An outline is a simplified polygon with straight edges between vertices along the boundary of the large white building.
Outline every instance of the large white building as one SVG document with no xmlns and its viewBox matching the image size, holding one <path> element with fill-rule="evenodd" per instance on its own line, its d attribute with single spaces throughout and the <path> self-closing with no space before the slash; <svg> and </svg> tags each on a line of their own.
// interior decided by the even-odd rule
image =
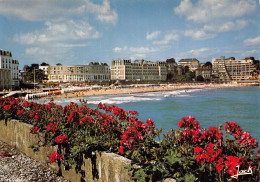
<svg viewBox="0 0 260 182">
<path fill-rule="evenodd" d="M 110 79 L 110 71 L 109 66 L 105 63 L 92 62 L 87 65 L 64 65 L 58 64 L 54 66 L 47 65 L 39 66 L 39 69 L 42 69 L 48 77 L 48 82 L 75 82 L 96 81 L 109 81 Z"/>
<path fill-rule="evenodd" d="M 131 60 L 126 60 L 123 59 L 119 60 L 114 60 L 112 61 L 111 70 L 111 80 L 124 80 L 133 81 L 137 80 L 144 81 L 165 81 L 166 79 L 167 73 L 167 69 L 166 62 L 158 62 L 160 61 L 155 62 L 142 60 L 137 60 L 132 63 Z"/>
<path fill-rule="evenodd" d="M 255 67 L 253 63 L 253 60 L 249 59 L 241 60 L 237 60 L 237 59 L 233 57 L 229 58 L 225 58 L 225 56 L 221 56 L 220 59 L 217 59 L 213 58 L 212 61 L 212 73 L 219 81 L 226 82 L 233 80 L 233 81 L 248 80 L 251 76 L 252 78 L 252 74 L 255 69 Z"/>
<path fill-rule="evenodd" d="M 12 53 L 10 51 L 0 50 L 0 89 L 6 89 L 15 88 L 19 87 L 19 64 L 18 60 L 14 60 L 12 57 Z"/>
</svg>

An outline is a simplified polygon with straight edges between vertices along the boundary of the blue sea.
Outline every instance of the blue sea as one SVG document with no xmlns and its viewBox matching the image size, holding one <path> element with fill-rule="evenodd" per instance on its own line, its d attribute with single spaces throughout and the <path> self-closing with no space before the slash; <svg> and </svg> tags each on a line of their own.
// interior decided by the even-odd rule
<svg viewBox="0 0 260 182">
<path fill-rule="evenodd" d="M 139 118 L 143 121 L 150 118 L 154 120 L 157 128 L 162 128 L 166 132 L 169 128 L 178 129 L 178 123 L 182 117 L 193 116 L 200 122 L 201 128 L 207 128 L 211 126 L 217 127 L 220 125 L 225 125 L 225 121 L 237 122 L 242 127 L 243 131 L 249 132 L 259 143 L 260 139 L 260 87 L 240 87 L 238 88 L 223 88 L 182 90 L 162 92 L 155 92 L 135 94 L 111 95 L 85 97 L 81 97 L 81 99 L 87 99 L 90 107 L 97 107 L 97 104 L 101 102 L 110 105 L 116 105 L 128 111 L 131 109 L 139 112 Z M 79 98 L 67 98 L 63 99 L 58 99 L 54 101 L 57 104 L 65 106 L 71 102 L 79 103 Z M 45 102 L 49 102 L 49 99 L 41 99 L 36 102 L 44 103 Z"/>
</svg>

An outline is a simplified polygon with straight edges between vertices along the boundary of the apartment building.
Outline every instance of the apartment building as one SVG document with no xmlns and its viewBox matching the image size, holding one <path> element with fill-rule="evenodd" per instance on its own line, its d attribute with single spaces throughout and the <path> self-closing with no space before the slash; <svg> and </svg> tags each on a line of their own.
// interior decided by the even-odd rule
<svg viewBox="0 0 260 182">
<path fill-rule="evenodd" d="M 19 64 L 18 60 L 14 60 L 10 51 L 0 50 L 0 89 L 6 89 L 15 88 L 19 87 Z"/>
<path fill-rule="evenodd" d="M 58 64 L 54 66 L 46 65 L 42 65 L 38 68 L 44 70 L 46 75 L 48 75 L 48 82 L 75 82 L 96 81 L 109 81 L 110 79 L 110 71 L 109 66 L 105 63 L 92 62 L 87 65 L 64 65 Z"/>
<path fill-rule="evenodd" d="M 143 81 L 162 81 L 166 80 L 167 72 L 166 62 L 158 62 L 160 61 L 155 62 L 143 60 L 135 60 L 132 64 L 131 60 L 128 60 L 122 59 L 120 60 L 114 60 L 112 61 L 111 70 L 111 80 L 121 80 L 136 81 L 134 80 Z"/>
<path fill-rule="evenodd" d="M 254 61 L 249 58 L 250 59 L 241 60 L 237 60 L 237 59 L 233 57 L 229 58 L 225 58 L 225 56 L 221 56 L 220 59 L 217 59 L 213 58 L 212 61 L 212 74 L 220 81 L 227 82 L 232 80 L 234 81 L 247 80 L 251 77 L 253 72 L 255 69 L 253 62 Z"/>
</svg>

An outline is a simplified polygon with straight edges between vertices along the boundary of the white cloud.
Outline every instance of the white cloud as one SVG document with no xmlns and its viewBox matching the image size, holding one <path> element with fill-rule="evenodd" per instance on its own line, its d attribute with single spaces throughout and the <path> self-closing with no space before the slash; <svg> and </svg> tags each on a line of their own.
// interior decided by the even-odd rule
<svg viewBox="0 0 260 182">
<path fill-rule="evenodd" d="M 144 46 L 138 47 L 130 47 L 126 46 L 122 48 L 118 47 L 113 48 L 113 52 L 126 52 L 138 54 L 144 54 L 148 53 L 157 52 L 159 51 L 159 49 L 152 47 L 142 47 Z"/>
<path fill-rule="evenodd" d="M 244 40 L 245 45 L 252 46 L 259 45 L 260 47 L 260 36 L 253 38 L 251 38 Z"/>
<path fill-rule="evenodd" d="M 95 39 L 99 38 L 100 34 L 91 26 L 86 22 L 82 21 L 77 21 L 69 20 L 71 21 L 55 23 L 51 22 L 46 22 L 47 29 L 39 30 L 30 33 L 15 35 L 14 40 L 22 44 L 28 44 L 32 45 L 45 44 L 50 43 L 50 46 L 61 43 L 65 44 L 67 43 L 72 45 L 74 41 L 76 45 L 80 45 L 78 42 L 91 39 Z"/>
<path fill-rule="evenodd" d="M 131 56 L 130 57 L 131 61 L 132 60 L 145 59 L 146 58 L 146 54 L 136 54 Z"/>
<path fill-rule="evenodd" d="M 147 33 L 146 36 L 147 41 L 148 40 L 152 40 L 158 37 L 161 33 L 161 31 L 155 31 L 151 33 Z"/>
<path fill-rule="evenodd" d="M 46 53 L 52 52 L 52 49 L 57 48 L 67 51 L 56 51 L 57 54 L 67 52 L 75 47 L 85 47 L 90 45 L 90 41 L 101 37 L 100 33 L 91 25 L 89 23 L 88 19 L 95 18 L 101 23 L 116 24 L 118 17 L 117 12 L 111 8 L 109 0 L 100 0 L 99 2 L 92 0 L 79 0 L 75 1 L 67 0 L 15 0 L 0 0 L 0 14 L 8 18 L 13 18 L 27 21 L 44 22 L 46 27 L 31 32 L 16 34 L 13 39 L 16 42 L 33 46 L 25 51 L 26 55 L 33 57 L 34 55 Z"/>
<path fill-rule="evenodd" d="M 244 57 L 249 57 L 260 56 L 260 49 L 258 50 L 252 49 L 254 50 L 249 50 L 242 53 L 241 56 L 241 57 L 246 58 Z"/>
<path fill-rule="evenodd" d="M 113 10 L 111 10 L 109 1 L 108 0 L 104 0 L 103 5 L 103 6 L 98 5 L 94 5 L 96 6 L 95 10 L 97 13 L 97 18 L 102 22 L 115 24 L 117 20 L 118 16 L 116 12 Z"/>
<path fill-rule="evenodd" d="M 209 48 L 205 47 L 203 48 L 198 49 L 194 49 L 184 52 L 180 53 L 178 56 L 178 58 L 197 58 L 199 57 L 204 59 L 210 57 L 215 54 L 219 53 L 220 51 L 218 49 L 214 48 Z M 212 61 L 210 60 L 199 60 L 203 62 L 204 61 Z"/>
<path fill-rule="evenodd" d="M 141 47 L 131 47 L 126 46 L 122 47 L 117 47 L 113 48 L 113 52 L 122 54 L 125 57 L 129 57 L 129 58 L 134 60 L 135 59 L 143 59 L 147 57 L 147 54 L 150 54 L 162 51 L 166 49 L 168 47 L 163 46 L 151 47 L 139 46 Z"/>
<path fill-rule="evenodd" d="M 238 18 L 251 13 L 256 9 L 256 1 L 254 0 L 239 0 L 241 1 L 233 0 L 199 0 L 195 3 L 193 3 L 189 0 L 183 0 L 178 7 L 174 8 L 174 12 L 177 14 L 185 16 L 187 20 L 188 20 L 192 21 L 196 23 L 207 23 L 213 21 L 220 20 L 218 19 L 234 18 Z"/>
<path fill-rule="evenodd" d="M 36 62 L 40 63 L 44 61 L 44 62 L 48 62 L 48 64 L 53 65 L 59 63 L 57 62 L 61 62 L 63 64 L 72 64 L 70 60 L 74 60 L 76 55 L 74 51 L 72 51 L 70 47 L 52 47 L 52 48 L 41 46 L 37 46 L 39 47 L 35 47 L 27 48 L 26 51 L 26 56 L 30 58 Z"/>
<path fill-rule="evenodd" d="M 197 30 L 195 29 L 192 29 L 184 31 L 184 35 L 188 37 L 190 37 L 195 40 L 203 40 L 212 38 L 216 37 L 216 34 L 214 33 L 209 33 L 202 29 Z"/>
<path fill-rule="evenodd" d="M 245 15 L 253 14 L 256 9 L 256 2 L 253 0 L 239 0 L 241 1 L 233 0 L 200 0 L 196 1 L 186 0 L 182 0 L 178 7 L 174 8 L 175 13 L 185 17 L 188 21 L 188 29 L 183 32 L 185 36 L 190 37 L 195 40 L 203 40 L 213 38 L 217 36 L 220 33 L 235 31 L 245 28 L 250 20 L 243 19 Z"/>
<path fill-rule="evenodd" d="M 232 31 L 236 31 L 241 29 L 245 27 L 248 23 L 247 21 L 243 20 L 238 20 L 234 21 L 230 21 L 224 22 L 215 23 L 217 22 L 205 24 L 203 27 L 199 28 L 195 29 L 197 28 L 188 29 L 183 32 L 185 36 L 190 37 L 195 40 L 201 40 L 210 39 L 216 37 L 218 33 L 228 32 Z"/>
<path fill-rule="evenodd" d="M 118 16 L 115 10 L 110 9 L 110 2 L 107 0 L 103 0 L 103 4 L 96 4 L 89 0 L 79 0 L 75 1 L 67 0 L 19 0 L 20 1 L 14 0 L 0 0 L 0 14 L 10 18 L 17 18 L 30 21 L 48 21 L 52 20 L 53 21 L 58 20 L 71 19 L 76 17 L 79 18 L 87 19 L 90 14 L 94 14 L 99 21 L 105 23 L 110 23 L 115 24 L 117 20 Z"/>
<path fill-rule="evenodd" d="M 177 32 L 178 31 L 173 30 L 171 31 L 170 31 L 165 34 L 163 39 L 162 40 L 154 41 L 153 44 L 160 45 L 165 45 L 169 44 L 173 41 L 175 41 L 179 40 L 179 36 Z"/>
<path fill-rule="evenodd" d="M 117 52 L 115 53 L 121 52 L 122 48 L 118 47 L 114 47 L 116 48 L 113 48 L 113 52 Z"/>
<path fill-rule="evenodd" d="M 142 54 L 140 53 L 144 54 L 148 53 L 157 52 L 158 50 L 158 49 L 151 47 L 130 47 L 128 48 L 127 49 L 127 50 L 134 53 L 137 53 Z"/>
<path fill-rule="evenodd" d="M 26 54 L 29 55 L 37 57 L 38 56 L 42 56 L 48 54 L 48 51 L 45 50 L 41 48 L 37 47 L 32 47 L 34 48 L 27 48 L 26 50 Z"/>
</svg>

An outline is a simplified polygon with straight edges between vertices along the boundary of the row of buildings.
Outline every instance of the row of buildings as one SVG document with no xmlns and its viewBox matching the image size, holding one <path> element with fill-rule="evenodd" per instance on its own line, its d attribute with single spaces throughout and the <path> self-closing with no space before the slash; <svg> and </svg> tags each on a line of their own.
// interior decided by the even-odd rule
<svg viewBox="0 0 260 182">
<path fill-rule="evenodd" d="M 155 61 L 137 60 L 133 61 L 124 59 L 113 60 L 110 68 L 106 63 L 98 63 L 92 62 L 87 65 L 72 65 L 68 66 L 57 64 L 56 66 L 44 65 L 39 66 L 40 69 L 44 70 L 45 74 L 48 75 L 48 82 L 73 82 L 96 81 L 108 81 L 112 80 L 127 81 L 165 81 L 169 79 L 169 75 L 176 76 L 181 75 L 186 72 L 189 71 L 194 73 L 195 77 L 201 76 L 206 80 L 212 80 L 220 82 L 225 82 L 247 80 L 254 76 L 256 69 L 252 58 L 247 58 L 244 60 L 237 60 L 235 57 L 227 58 L 223 56 L 219 59 L 213 58 L 211 66 L 204 66 L 205 63 L 201 63 L 195 58 L 191 58 L 181 59 L 178 65 L 173 58 L 163 61 Z"/>
<path fill-rule="evenodd" d="M 110 81 L 161 81 L 172 80 L 172 78 L 182 75 L 188 72 L 192 72 L 194 76 L 194 81 L 199 76 L 206 80 L 224 82 L 247 80 L 256 75 L 256 69 L 254 63 L 254 58 L 246 58 L 243 60 L 237 60 L 235 57 L 227 58 L 223 56 L 218 59 L 212 59 L 212 64 L 208 65 L 204 63 L 200 63 L 196 58 L 189 58 L 181 59 L 177 64 L 174 58 L 168 59 L 165 61 L 155 61 L 137 60 L 133 61 L 124 59 L 113 60 L 111 66 L 106 63 L 91 62 L 87 65 L 66 65 L 58 64 L 53 66 L 45 63 L 37 66 L 36 69 L 42 70 L 46 77 L 46 82 L 84 82 L 91 81 L 95 82 Z M 28 71 L 25 69 L 21 71 L 19 76 L 19 62 L 12 58 L 12 53 L 9 51 L 0 50 L 0 89 L 7 89 L 19 87 L 19 78 L 24 82 Z M 32 77 L 28 77 L 30 82 L 35 82 Z"/>
</svg>

